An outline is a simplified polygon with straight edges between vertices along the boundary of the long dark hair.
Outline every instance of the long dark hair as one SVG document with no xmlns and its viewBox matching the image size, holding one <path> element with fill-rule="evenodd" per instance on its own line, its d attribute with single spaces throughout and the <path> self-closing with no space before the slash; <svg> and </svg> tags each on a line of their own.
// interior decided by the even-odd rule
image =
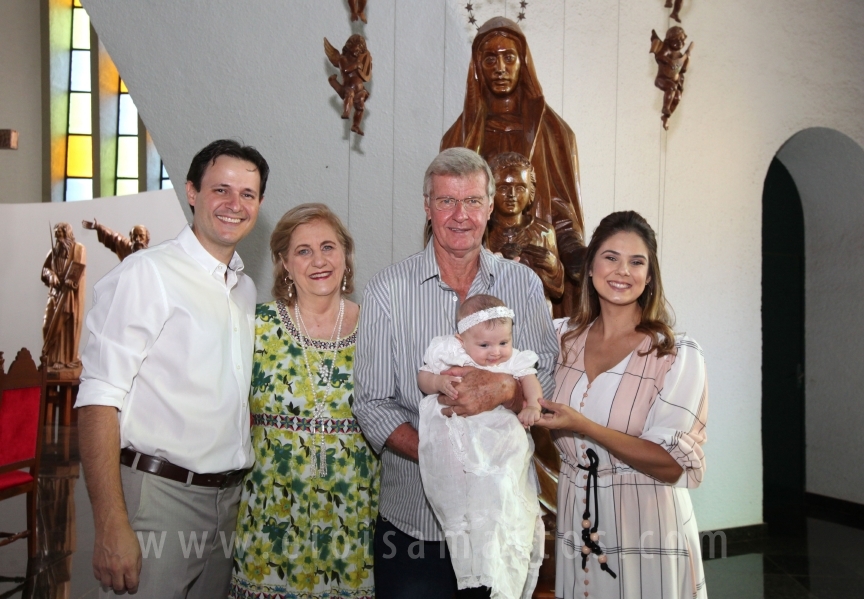
<svg viewBox="0 0 864 599">
<path fill-rule="evenodd" d="M 570 318 L 568 323 L 570 330 L 561 337 L 561 350 L 565 362 L 568 356 L 568 343 L 582 334 L 600 314 L 600 301 L 596 290 L 588 274 L 598 251 L 604 242 L 615 234 L 622 232 L 631 232 L 637 234 L 642 240 L 648 249 L 648 274 L 650 278 L 642 294 L 637 301 L 641 309 L 641 320 L 636 329 L 652 338 L 652 345 L 644 354 L 656 351 L 658 357 L 675 353 L 674 320 L 664 295 L 657 255 L 657 243 L 654 231 L 641 215 L 633 211 L 622 211 L 612 213 L 603 219 L 593 233 L 581 271 L 582 286 L 576 312 Z"/>
</svg>

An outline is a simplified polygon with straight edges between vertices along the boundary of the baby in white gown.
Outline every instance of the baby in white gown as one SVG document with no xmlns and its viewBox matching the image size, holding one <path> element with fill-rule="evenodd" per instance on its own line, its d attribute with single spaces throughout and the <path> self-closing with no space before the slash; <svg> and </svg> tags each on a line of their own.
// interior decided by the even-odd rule
<svg viewBox="0 0 864 599">
<path fill-rule="evenodd" d="M 542 390 L 534 367 L 539 357 L 532 351 L 519 351 L 512 348 L 513 312 L 494 296 L 478 295 L 467 299 L 458 309 L 458 335 L 435 337 L 425 352 L 424 365 L 418 374 L 418 385 L 426 395 L 420 405 L 419 444 L 419 464 L 425 494 L 445 533 L 459 589 L 483 586 L 490 587 L 492 598 L 529 599 L 533 593 L 543 555 L 544 531 L 537 494 L 536 475 L 532 464 L 533 442 L 525 429 L 540 419 Z M 440 374 L 454 366 L 473 366 L 495 372 L 511 374 L 519 380 L 526 403 L 519 416 L 501 406 L 487 412 L 468 417 L 441 415 L 438 393 L 456 398 L 457 392 L 453 385 L 460 379 Z"/>
</svg>

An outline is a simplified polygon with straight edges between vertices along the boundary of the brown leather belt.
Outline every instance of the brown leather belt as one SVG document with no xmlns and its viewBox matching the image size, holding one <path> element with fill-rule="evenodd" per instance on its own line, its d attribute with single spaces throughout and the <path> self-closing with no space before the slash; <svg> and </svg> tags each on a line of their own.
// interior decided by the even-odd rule
<svg viewBox="0 0 864 599">
<path fill-rule="evenodd" d="M 186 484 L 207 487 L 226 488 L 235 486 L 241 483 L 244 477 L 248 473 L 249 469 L 238 470 L 221 473 L 196 473 L 171 463 L 166 460 L 137 452 L 128 448 L 122 448 L 120 455 L 120 464 L 133 467 L 137 470 Z"/>
</svg>

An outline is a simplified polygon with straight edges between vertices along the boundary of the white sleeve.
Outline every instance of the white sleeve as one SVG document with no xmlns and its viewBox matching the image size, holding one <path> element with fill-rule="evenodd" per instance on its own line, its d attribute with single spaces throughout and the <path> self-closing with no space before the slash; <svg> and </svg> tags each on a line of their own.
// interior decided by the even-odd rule
<svg viewBox="0 0 864 599">
<path fill-rule="evenodd" d="M 454 335 L 437 336 L 431 341 L 424 354 L 424 364 L 420 370 L 431 372 L 434 374 L 438 374 L 452 366 L 464 366 L 470 363 L 470 358 L 464 350 L 462 345 Z"/>
<path fill-rule="evenodd" d="M 135 258 L 131 256 L 94 285 L 94 304 L 87 316 L 86 323 L 90 336 L 82 355 L 83 371 L 75 407 L 94 405 L 112 406 L 121 410 L 141 365 L 160 333 L 169 315 L 166 296 L 161 276 L 152 261 L 144 257 Z"/>
<path fill-rule="evenodd" d="M 533 374 L 537 374 L 536 366 L 539 360 L 538 354 L 530 350 L 526 350 L 522 351 L 514 349 L 511 358 L 501 365 L 506 367 L 506 371 L 518 379 L 525 376 Z"/>
<path fill-rule="evenodd" d="M 695 341 L 685 336 L 676 339 L 677 354 L 672 358 L 674 362 L 666 375 L 658 395 L 648 414 L 641 438 L 658 444 L 669 452 L 684 470 L 684 474 L 675 485 L 680 487 L 695 488 L 701 484 L 705 469 L 705 457 L 702 446 L 706 441 L 706 432 L 708 401 L 707 379 L 702 349 Z"/>
</svg>

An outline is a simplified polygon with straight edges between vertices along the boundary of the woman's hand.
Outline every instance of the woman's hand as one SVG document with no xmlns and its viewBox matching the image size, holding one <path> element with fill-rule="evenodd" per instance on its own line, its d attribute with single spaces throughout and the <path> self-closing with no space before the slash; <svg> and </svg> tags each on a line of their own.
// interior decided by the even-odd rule
<svg viewBox="0 0 864 599">
<path fill-rule="evenodd" d="M 535 422 L 535 426 L 539 426 L 550 429 L 562 430 L 566 430 L 578 433 L 585 433 L 586 429 L 593 423 L 583 415 L 567 405 L 549 401 L 541 398 L 539 401 L 541 407 L 547 411 L 540 419 Z"/>
<path fill-rule="evenodd" d="M 552 429 L 567 430 L 579 434 L 584 434 L 606 449 L 618 459 L 641 472 L 668 484 L 675 484 L 684 470 L 665 449 L 656 443 L 599 425 L 567 405 L 539 399 L 541 406 L 548 411 L 534 425 Z"/>
</svg>

